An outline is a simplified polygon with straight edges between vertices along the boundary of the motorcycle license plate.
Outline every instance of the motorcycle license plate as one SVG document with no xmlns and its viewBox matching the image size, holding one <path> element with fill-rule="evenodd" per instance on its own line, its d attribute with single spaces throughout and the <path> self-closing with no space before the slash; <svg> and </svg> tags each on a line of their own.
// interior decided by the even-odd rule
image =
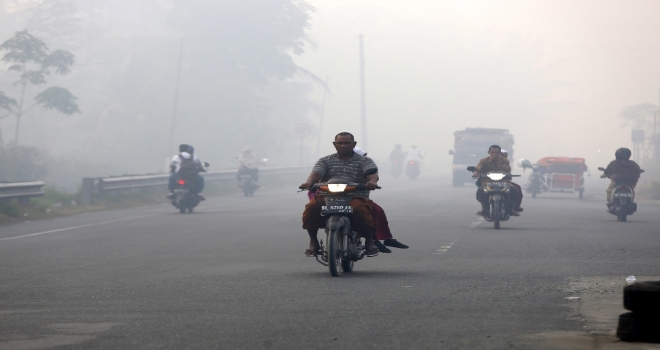
<svg viewBox="0 0 660 350">
<path fill-rule="evenodd" d="M 186 189 L 175 189 L 174 192 L 177 193 L 186 193 L 189 191 Z"/>
<path fill-rule="evenodd" d="M 351 213 L 353 212 L 353 208 L 349 205 L 328 205 L 326 206 L 322 206 L 322 214 L 326 214 L 345 213 Z"/>
<path fill-rule="evenodd" d="M 615 192 L 614 197 L 624 197 L 631 198 L 634 196 L 630 193 L 616 193 Z"/>
</svg>

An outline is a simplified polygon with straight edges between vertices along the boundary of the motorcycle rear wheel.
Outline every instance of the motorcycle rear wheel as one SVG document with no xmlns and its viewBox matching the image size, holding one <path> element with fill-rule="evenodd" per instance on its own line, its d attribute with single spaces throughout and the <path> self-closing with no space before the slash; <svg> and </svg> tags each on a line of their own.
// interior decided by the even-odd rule
<svg viewBox="0 0 660 350">
<path fill-rule="evenodd" d="M 341 264 L 342 266 L 342 251 L 341 236 L 337 229 L 330 229 L 327 239 L 328 245 L 328 264 L 330 272 L 333 277 L 339 277 L 342 271 Z"/>
<path fill-rule="evenodd" d="M 180 207 L 179 209 L 181 214 L 187 213 L 186 212 L 186 208 L 184 207 Z"/>
<path fill-rule="evenodd" d="M 492 206 L 491 214 L 493 219 L 494 228 L 496 229 L 500 229 L 500 222 L 501 218 L 500 203 L 499 201 L 493 201 Z"/>
<path fill-rule="evenodd" d="M 620 214 L 618 217 L 618 221 L 622 222 L 626 222 L 627 220 L 627 214 Z"/>
</svg>

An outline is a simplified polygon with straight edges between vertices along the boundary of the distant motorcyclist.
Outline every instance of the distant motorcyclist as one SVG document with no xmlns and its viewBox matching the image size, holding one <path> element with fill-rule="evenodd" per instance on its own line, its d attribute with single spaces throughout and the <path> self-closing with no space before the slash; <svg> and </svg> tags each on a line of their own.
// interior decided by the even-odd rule
<svg viewBox="0 0 660 350">
<path fill-rule="evenodd" d="M 250 147 L 246 147 L 241 154 L 237 156 L 239 167 L 237 173 L 237 179 L 239 182 L 239 187 L 241 181 L 240 179 L 241 175 L 251 175 L 254 182 L 258 182 L 259 172 L 258 166 L 263 163 L 254 156 Z"/>
<path fill-rule="evenodd" d="M 604 171 L 604 176 L 611 179 L 610 186 L 606 189 L 607 199 L 608 203 L 612 203 L 612 192 L 618 185 L 623 184 L 630 186 L 633 191 L 637 183 L 642 172 L 638 164 L 630 159 L 631 155 L 631 150 L 627 148 L 620 148 L 615 151 L 615 160 L 609 163 L 607 167 Z"/>
<path fill-rule="evenodd" d="M 394 150 L 392 150 L 389 156 L 390 163 L 392 168 L 391 169 L 391 173 L 395 176 L 399 176 L 402 172 L 403 164 L 406 159 L 406 153 L 402 149 L 401 144 L 396 144 Z"/>
<path fill-rule="evenodd" d="M 168 189 L 170 193 L 166 197 L 172 200 L 174 188 L 179 177 L 185 178 L 189 180 L 195 181 L 197 193 L 200 200 L 205 200 L 205 197 L 201 193 L 204 188 L 204 178 L 198 173 L 205 170 L 201 162 L 194 153 L 194 148 L 187 144 L 181 144 L 179 147 L 179 153 L 173 156 L 170 165 L 170 173 L 168 184 Z"/>
<path fill-rule="evenodd" d="M 406 160 L 409 161 L 414 161 L 419 162 L 424 158 L 423 156 L 423 152 L 418 148 L 416 144 L 412 144 L 406 153 Z"/>
<path fill-rule="evenodd" d="M 497 145 L 491 145 L 488 150 L 489 157 L 481 159 L 477 165 L 474 174 L 476 176 L 484 175 L 490 172 L 500 172 L 511 173 L 511 167 L 508 159 L 501 156 L 501 147 Z M 488 196 L 484 196 L 480 186 L 477 192 L 477 200 L 481 203 L 482 209 L 481 211 L 477 212 L 477 215 L 489 216 L 490 214 L 488 199 Z M 512 208 L 512 203 L 518 203 L 518 188 L 511 186 L 510 191 L 511 198 L 506 202 L 509 207 L 510 216 L 519 216 L 520 214 Z M 481 184 L 483 185 L 491 180 L 487 178 L 481 178 Z M 510 182 L 510 179 L 504 179 L 503 181 Z"/>
</svg>

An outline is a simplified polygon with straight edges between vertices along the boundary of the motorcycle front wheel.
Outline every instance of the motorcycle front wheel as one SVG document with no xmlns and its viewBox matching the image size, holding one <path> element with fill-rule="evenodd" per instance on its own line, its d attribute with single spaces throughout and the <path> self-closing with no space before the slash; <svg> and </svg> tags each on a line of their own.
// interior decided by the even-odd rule
<svg viewBox="0 0 660 350">
<path fill-rule="evenodd" d="M 327 237 L 328 255 L 328 264 L 331 275 L 334 277 L 340 276 L 342 269 L 341 267 L 342 263 L 342 247 L 341 236 L 337 229 L 330 229 Z"/>
<path fill-rule="evenodd" d="M 491 214 L 493 219 L 494 228 L 496 229 L 500 229 L 501 212 L 500 209 L 501 203 L 498 201 L 493 201 L 492 206 Z"/>
</svg>

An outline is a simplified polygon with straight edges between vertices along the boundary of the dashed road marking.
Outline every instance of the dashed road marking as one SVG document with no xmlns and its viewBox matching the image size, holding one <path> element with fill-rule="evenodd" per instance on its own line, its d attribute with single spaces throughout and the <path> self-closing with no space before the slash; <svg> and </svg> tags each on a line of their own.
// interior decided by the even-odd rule
<svg viewBox="0 0 660 350">
<path fill-rule="evenodd" d="M 446 244 L 442 246 L 433 253 L 432 254 L 440 255 L 446 252 L 455 244 L 457 240 L 454 240 L 453 242 Z"/>
</svg>

